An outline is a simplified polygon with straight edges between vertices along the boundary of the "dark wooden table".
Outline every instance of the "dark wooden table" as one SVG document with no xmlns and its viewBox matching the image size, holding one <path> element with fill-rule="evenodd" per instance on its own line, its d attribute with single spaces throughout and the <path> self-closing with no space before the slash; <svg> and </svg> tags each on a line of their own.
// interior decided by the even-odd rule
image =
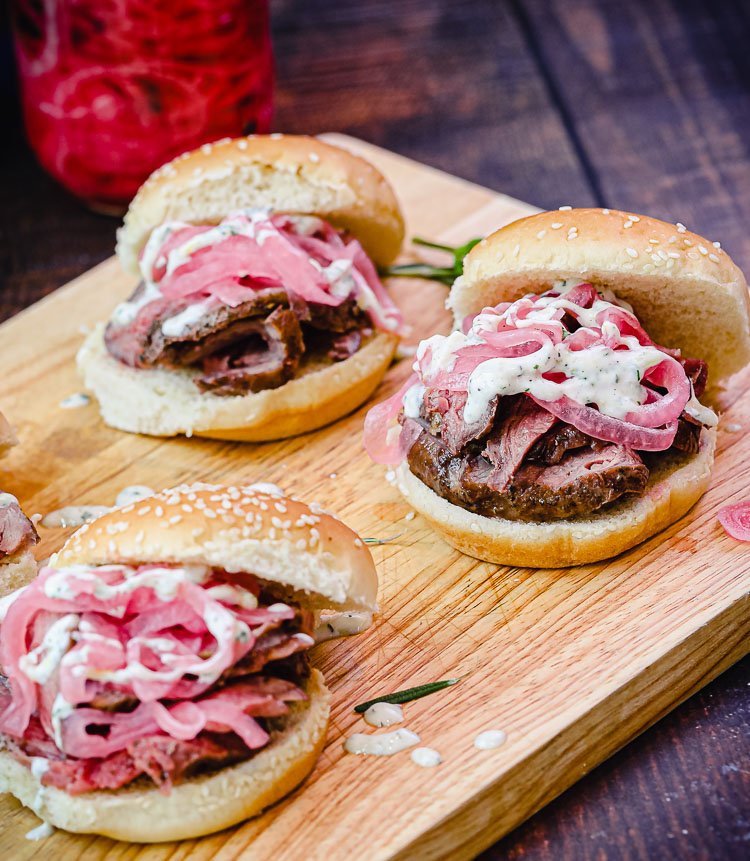
<svg viewBox="0 0 750 861">
<path fill-rule="evenodd" d="M 273 3 L 278 82 L 275 128 L 290 132 L 343 131 L 547 208 L 565 204 L 621 207 L 680 221 L 712 239 L 717 238 L 747 272 L 750 268 L 750 4 L 744 0 L 472 0 L 279 0 Z M 483 855 L 483 859 L 736 859 L 750 857 L 750 659 L 743 660 Z M 39 170 L 24 140 L 15 98 L 9 42 L 4 26 L 0 190 L 0 318 L 9 316 L 112 254 L 116 221 L 84 211 Z"/>
</svg>

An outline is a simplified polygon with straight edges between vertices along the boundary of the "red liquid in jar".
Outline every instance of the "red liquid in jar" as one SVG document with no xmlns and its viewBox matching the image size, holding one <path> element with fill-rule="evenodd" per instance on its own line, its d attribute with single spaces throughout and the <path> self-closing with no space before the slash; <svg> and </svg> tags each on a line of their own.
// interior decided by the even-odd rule
<svg viewBox="0 0 750 861">
<path fill-rule="evenodd" d="M 269 130 L 272 106 L 273 69 L 268 16 L 268 0 L 14 0 L 11 4 L 25 124 L 30 142 L 42 166 L 66 188 L 96 209 L 120 212 L 154 169 L 180 153 L 223 137 Z"/>
</svg>

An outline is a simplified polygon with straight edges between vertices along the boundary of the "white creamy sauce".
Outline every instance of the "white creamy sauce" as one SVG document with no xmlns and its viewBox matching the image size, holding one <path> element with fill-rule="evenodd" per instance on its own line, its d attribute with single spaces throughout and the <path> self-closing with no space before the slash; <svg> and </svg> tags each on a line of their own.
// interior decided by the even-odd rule
<svg viewBox="0 0 750 861">
<path fill-rule="evenodd" d="M 59 618 L 50 626 L 39 645 L 19 658 L 18 665 L 20 670 L 30 679 L 40 685 L 44 685 L 58 666 L 63 656 L 72 644 L 72 633 L 77 628 L 80 616 L 72 613 Z"/>
<path fill-rule="evenodd" d="M 58 693 L 54 699 L 51 711 L 51 722 L 53 733 L 53 737 L 58 748 L 63 750 L 62 727 L 62 722 L 74 712 L 75 706 L 66 700 L 61 693 Z"/>
<path fill-rule="evenodd" d="M 47 822 L 42 822 L 40 825 L 32 829 L 25 835 L 26 839 L 36 841 L 48 838 L 54 833 L 54 827 Z"/>
<path fill-rule="evenodd" d="M 161 330 L 164 335 L 170 337 L 178 337 L 183 335 L 207 313 L 211 306 L 215 304 L 213 300 L 210 300 L 202 302 L 198 302 L 188 305 L 183 311 L 176 315 L 165 320 L 161 326 Z"/>
<path fill-rule="evenodd" d="M 53 528 L 79 526 L 92 520 L 110 511 L 110 506 L 92 505 L 75 505 L 73 506 L 65 506 L 59 509 L 49 513 L 42 518 L 41 525 L 47 528 Z"/>
<path fill-rule="evenodd" d="M 421 407 L 426 388 L 422 383 L 414 383 L 406 392 L 403 399 L 403 405 L 405 416 L 414 419 L 418 419 L 420 415 Z"/>
<path fill-rule="evenodd" d="M 372 625 L 372 613 L 368 611 L 344 611 L 342 612 L 322 612 L 319 617 L 314 634 L 317 643 L 341 637 L 351 636 L 362 633 Z"/>
<path fill-rule="evenodd" d="M 411 758 L 414 763 L 422 767 L 429 768 L 435 767 L 442 762 L 442 758 L 439 752 L 434 749 L 426 747 L 417 747 L 411 753 Z"/>
<path fill-rule="evenodd" d="M 132 485 L 124 488 L 118 493 L 115 502 L 115 507 L 122 507 L 141 500 L 146 497 L 152 496 L 155 492 L 152 488 L 144 485 Z"/>
<path fill-rule="evenodd" d="M 353 754 L 364 755 L 389 756 L 414 746 L 420 742 L 420 736 L 404 727 L 390 732 L 375 735 L 369 734 L 355 733 L 347 739 L 344 746 L 346 751 Z"/>
<path fill-rule="evenodd" d="M 284 496 L 284 492 L 280 487 L 275 484 L 267 482 L 257 482 L 243 488 L 243 489 L 274 496 Z"/>
<path fill-rule="evenodd" d="M 498 748 L 504 744 L 507 738 L 506 732 L 500 730 L 489 730 L 479 733 L 474 740 L 474 747 L 480 750 L 489 750 Z"/>
<path fill-rule="evenodd" d="M 18 503 L 17 498 L 13 495 L 9 493 L 5 492 L 0 492 L 0 508 L 5 508 Z"/>
<path fill-rule="evenodd" d="M 91 399 L 90 396 L 84 393 L 74 393 L 65 398 L 60 402 L 59 406 L 64 409 L 74 409 L 83 407 L 89 404 Z"/>
<path fill-rule="evenodd" d="M 620 420 L 643 404 L 646 396 L 641 381 L 645 372 L 665 360 L 665 354 L 653 346 L 641 346 L 635 337 L 620 334 L 615 323 L 605 321 L 600 330 L 614 345 L 624 344 L 629 350 L 616 350 L 604 344 L 598 344 L 582 350 L 571 350 L 565 337 L 558 345 L 548 341 L 527 356 L 487 359 L 478 364 L 469 376 L 467 402 L 464 408 L 464 421 L 469 424 L 479 421 L 495 397 L 527 393 L 545 401 L 554 401 L 565 395 L 580 405 L 596 404 L 601 413 Z M 555 286 L 561 295 L 535 297 L 534 306 L 523 319 L 517 314 L 529 305 L 528 299 L 520 299 L 502 313 L 480 313 L 474 319 L 468 334 L 457 330 L 446 336 L 436 335 L 420 343 L 417 354 L 419 361 L 430 351 L 428 376 L 452 369 L 456 359 L 456 352 L 462 348 L 485 343 L 484 334 L 497 332 L 500 322 L 507 321 L 518 329 L 551 322 L 558 311 L 573 311 L 581 327 L 598 328 L 597 316 L 607 310 L 632 309 L 606 289 L 588 310 L 569 301 L 565 296 L 577 285 L 565 282 Z M 693 397 L 685 409 L 704 424 L 716 424 L 717 418 Z M 413 387 L 405 395 L 406 416 L 418 416 L 418 391 Z M 566 379 L 558 383 L 542 378 L 548 372 L 565 373 Z"/>
<path fill-rule="evenodd" d="M 31 760 L 30 771 L 35 778 L 40 779 L 49 768 L 49 760 L 43 757 L 32 757 Z"/>
<path fill-rule="evenodd" d="M 378 702 L 369 707 L 364 713 L 363 717 L 366 723 L 374 727 L 387 727 L 404 721 L 403 711 L 400 705 L 383 702 Z"/>
</svg>

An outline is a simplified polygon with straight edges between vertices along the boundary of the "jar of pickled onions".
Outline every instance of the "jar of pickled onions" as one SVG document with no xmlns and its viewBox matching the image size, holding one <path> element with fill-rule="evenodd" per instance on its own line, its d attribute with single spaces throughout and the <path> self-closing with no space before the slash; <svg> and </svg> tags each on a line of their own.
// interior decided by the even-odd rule
<svg viewBox="0 0 750 861">
<path fill-rule="evenodd" d="M 25 124 L 29 141 L 43 167 L 67 189 L 98 211 L 121 212 L 151 171 L 182 152 L 223 137 L 269 130 L 272 106 L 273 65 L 269 29 L 268 0 L 10 0 Z"/>
</svg>

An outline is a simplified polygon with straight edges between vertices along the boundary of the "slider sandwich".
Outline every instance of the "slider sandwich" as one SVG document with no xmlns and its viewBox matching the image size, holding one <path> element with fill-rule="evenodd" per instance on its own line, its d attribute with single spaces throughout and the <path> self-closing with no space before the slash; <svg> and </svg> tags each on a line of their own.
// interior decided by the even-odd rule
<svg viewBox="0 0 750 861">
<path fill-rule="evenodd" d="M 373 611 L 378 581 L 371 555 L 357 535 L 335 518 L 303 503 L 249 487 L 195 485 L 169 490 L 105 514 L 76 531 L 31 584 L 0 600 L 0 785 L 52 826 L 129 841 L 154 842 L 196 837 L 223 829 L 256 814 L 291 791 L 310 773 L 325 742 L 330 696 L 320 672 L 310 666 L 308 652 L 313 644 L 315 610 Z"/>
<path fill-rule="evenodd" d="M 402 318 L 380 281 L 375 267 L 390 264 L 399 252 L 404 233 L 403 218 L 391 186 L 371 164 L 341 149 L 310 137 L 271 135 L 220 141 L 185 154 L 154 172 L 131 203 L 118 237 L 117 252 L 124 269 L 140 279 L 133 296 L 115 308 L 109 320 L 92 331 L 79 352 L 78 365 L 86 385 L 97 397 L 105 422 L 126 431 L 165 436 L 181 434 L 250 441 L 277 439 L 317 429 L 352 411 L 369 397 L 388 367 L 404 328 Z"/>
<path fill-rule="evenodd" d="M 703 401 L 708 375 L 716 385 L 742 368 L 750 358 L 749 304 L 746 278 L 718 244 L 656 219 L 603 208 L 546 212 L 513 222 L 480 242 L 464 260 L 464 274 L 453 284 L 448 301 L 456 326 L 449 336 L 436 335 L 420 343 L 412 376 L 396 395 L 367 414 L 365 440 L 370 456 L 379 463 L 398 464 L 399 484 L 412 505 L 457 549 L 484 560 L 511 565 L 557 568 L 609 558 L 652 536 L 682 517 L 707 489 L 714 454 L 717 416 Z"/>
</svg>

